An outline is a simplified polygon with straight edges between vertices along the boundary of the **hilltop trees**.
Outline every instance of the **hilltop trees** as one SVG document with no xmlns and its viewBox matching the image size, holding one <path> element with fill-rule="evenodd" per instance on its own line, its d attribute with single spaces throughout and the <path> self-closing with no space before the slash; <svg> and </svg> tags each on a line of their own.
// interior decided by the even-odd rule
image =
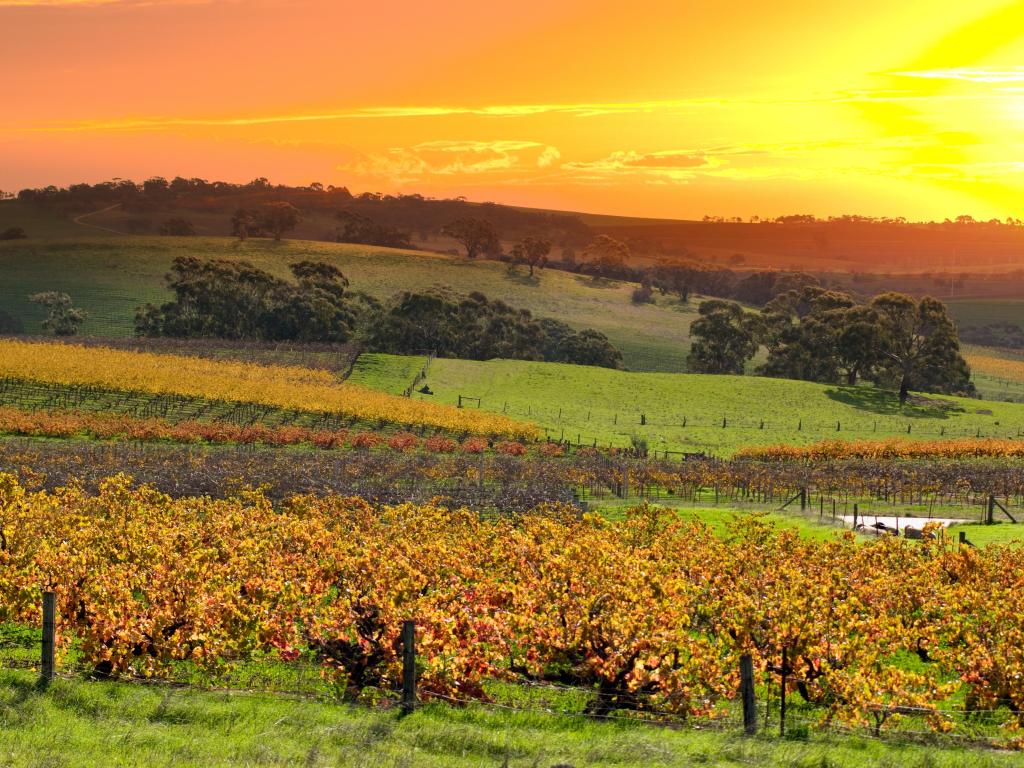
<svg viewBox="0 0 1024 768">
<path fill-rule="evenodd" d="M 41 305 L 49 310 L 47 318 L 42 323 L 43 327 L 58 336 L 70 336 L 77 333 L 81 325 L 88 317 L 88 313 L 84 310 L 73 306 L 71 297 L 66 293 L 54 291 L 33 294 L 28 297 L 31 302 Z"/>
<path fill-rule="evenodd" d="M 231 220 L 232 228 L 232 234 L 238 237 L 243 242 L 247 239 L 250 233 L 256 229 L 257 221 L 255 213 L 247 209 L 239 208 L 233 215 Z"/>
<path fill-rule="evenodd" d="M 822 382 L 836 382 L 842 377 L 850 384 L 855 384 L 859 376 L 870 369 L 877 361 L 882 340 L 879 318 L 873 310 L 858 306 L 853 298 L 844 293 L 813 286 L 783 292 L 765 306 L 765 340 L 769 354 L 762 371 L 765 375 Z"/>
<path fill-rule="evenodd" d="M 178 257 L 173 263 L 171 272 L 167 277 L 168 284 L 175 294 L 175 299 L 160 306 L 147 305 L 136 313 L 136 332 L 141 336 L 202 337 L 249 339 L 343 342 L 349 339 L 356 324 L 358 309 L 346 292 L 348 281 L 334 266 L 306 261 L 290 265 L 295 284 L 275 277 L 246 262 L 219 260 L 204 261 L 191 257 Z"/>
<path fill-rule="evenodd" d="M 911 389 L 935 392 L 973 394 L 974 390 L 968 365 L 961 355 L 955 326 L 943 303 L 929 296 L 918 300 L 904 294 L 890 292 L 875 297 L 870 306 L 878 313 L 885 336 L 883 351 L 884 357 L 878 375 L 880 380 L 898 384 L 900 403 L 905 402 Z"/>
<path fill-rule="evenodd" d="M 691 324 L 690 331 L 693 342 L 687 361 L 691 372 L 721 374 L 743 374 L 746 362 L 752 359 L 758 348 L 758 337 L 760 330 L 760 321 L 758 317 L 746 312 L 738 303 L 719 300 L 707 300 L 700 305 L 699 312 L 700 317 Z"/>
<path fill-rule="evenodd" d="M 474 260 L 478 255 L 495 256 L 499 254 L 501 250 L 500 240 L 493 226 L 485 220 L 473 218 L 464 218 L 450 222 L 441 229 L 441 233 L 458 241 L 466 250 L 467 257 Z"/>
<path fill-rule="evenodd" d="M 630 256 L 630 250 L 628 245 L 608 235 L 599 235 L 584 249 L 583 254 L 586 261 L 584 265 L 584 271 L 596 277 L 603 278 L 611 278 L 617 276 L 625 270 L 626 263 Z"/>
<path fill-rule="evenodd" d="M 535 267 L 542 268 L 546 265 L 548 255 L 551 249 L 551 243 L 544 239 L 531 236 L 527 236 L 513 247 L 511 255 L 514 264 L 526 264 L 529 268 L 529 275 L 533 277 Z"/>
<path fill-rule="evenodd" d="M 601 333 L 591 330 L 576 331 L 565 324 L 549 318 L 535 319 L 528 310 L 514 308 L 499 300 L 491 300 L 477 292 L 464 296 L 435 292 L 419 293 L 403 292 L 369 322 L 365 342 L 370 349 L 399 354 L 419 354 L 430 350 L 443 357 L 482 360 L 501 358 L 565 362 L 616 368 L 621 365 L 621 355 Z"/>
<path fill-rule="evenodd" d="M 298 209 L 289 202 L 277 202 L 267 203 L 258 210 L 257 219 L 259 229 L 271 236 L 277 241 L 282 240 L 282 235 L 295 229 L 301 220 L 301 215 Z"/>
<path fill-rule="evenodd" d="M 249 236 L 258 237 L 270 237 L 279 242 L 284 234 L 295 229 L 302 220 L 300 211 L 294 206 L 287 202 L 280 201 L 266 204 L 256 209 L 239 208 L 233 215 L 231 221 L 233 235 L 238 236 L 244 242 Z"/>
<path fill-rule="evenodd" d="M 829 383 L 856 384 L 859 379 L 870 377 L 879 383 L 898 387 L 900 402 L 905 402 L 911 389 L 945 393 L 973 394 L 969 369 L 960 353 L 956 329 L 943 303 L 928 297 L 918 300 L 901 293 L 880 294 L 868 305 L 860 304 L 848 294 L 812 286 L 780 294 L 765 306 L 765 340 L 769 356 L 761 371 L 766 375 Z"/>
<path fill-rule="evenodd" d="M 409 234 L 393 226 L 379 224 L 369 217 L 347 210 L 337 212 L 336 217 L 342 224 L 337 233 L 337 242 L 354 243 L 395 248 L 412 248 L 412 243 Z"/>
</svg>

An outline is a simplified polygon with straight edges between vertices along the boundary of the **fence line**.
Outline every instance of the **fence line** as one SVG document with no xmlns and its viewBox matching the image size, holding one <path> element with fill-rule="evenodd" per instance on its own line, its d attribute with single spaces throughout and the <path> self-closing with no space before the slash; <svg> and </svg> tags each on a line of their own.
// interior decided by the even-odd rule
<svg viewBox="0 0 1024 768">
<path fill-rule="evenodd" d="M 622 694 L 522 677 L 508 683 L 517 691 L 512 702 L 431 691 L 421 695 L 417 686 L 416 622 L 408 619 L 401 624 L 400 645 L 402 672 L 393 689 L 381 689 L 374 694 L 375 706 L 398 707 L 405 716 L 432 700 L 460 706 L 479 706 L 498 711 L 547 715 L 566 718 L 642 723 L 730 731 L 752 736 L 758 732 L 759 707 L 752 656 L 746 653 L 739 658 L 740 684 L 736 701 L 723 699 L 726 708 L 713 711 L 709 716 L 698 717 L 657 706 L 658 696 L 643 692 L 629 692 L 631 706 L 622 707 Z M 875 725 L 855 726 L 834 721 L 829 708 L 803 701 L 798 709 L 786 708 L 785 660 L 777 714 L 780 737 L 795 727 L 806 734 L 813 730 L 834 735 L 861 735 L 889 741 L 911 741 L 1000 748 L 1010 738 L 991 731 L 1011 724 L 1012 717 L 1004 717 L 1004 722 L 989 722 L 989 732 L 963 732 L 971 719 L 980 716 L 992 721 L 998 711 L 990 709 L 956 710 L 913 706 L 865 705 L 865 711 L 882 716 Z M 234 687 L 158 678 L 115 677 L 127 684 L 162 685 L 181 689 L 208 690 L 220 693 L 325 699 L 337 699 L 337 691 L 288 690 L 275 687 Z M 55 592 L 44 590 L 40 677 L 43 686 L 57 678 L 78 679 L 89 675 L 88 669 L 71 666 L 58 670 L 53 660 L 56 643 Z M 890 713 L 910 718 L 943 717 L 961 727 L 961 732 L 941 732 L 903 726 L 882 730 Z M 765 710 L 762 729 L 771 728 L 771 674 L 763 691 Z M 561 709 L 547 696 L 537 697 L 538 690 L 553 693 L 576 702 L 576 711 L 565 711 L 566 701 Z M 5 660 L 7 668 L 35 668 L 27 658 L 20 663 Z M 287 661 L 283 666 L 305 668 L 303 664 Z"/>
</svg>

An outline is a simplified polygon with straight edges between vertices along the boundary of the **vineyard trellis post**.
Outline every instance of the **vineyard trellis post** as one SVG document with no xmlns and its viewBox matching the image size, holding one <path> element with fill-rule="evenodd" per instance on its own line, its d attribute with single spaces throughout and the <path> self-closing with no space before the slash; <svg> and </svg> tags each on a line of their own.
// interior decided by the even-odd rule
<svg viewBox="0 0 1024 768">
<path fill-rule="evenodd" d="M 55 677 L 55 637 L 56 615 L 56 594 L 52 591 L 44 591 L 42 605 L 42 636 L 41 659 L 41 676 L 45 683 L 51 680 Z"/>
<path fill-rule="evenodd" d="M 780 691 L 780 736 L 785 738 L 786 718 L 786 696 L 787 674 L 787 657 L 785 644 L 782 648 L 781 678 Z"/>
<path fill-rule="evenodd" d="M 411 620 L 403 621 L 401 637 L 403 654 L 403 666 L 401 707 L 404 714 L 410 714 L 415 707 L 417 698 L 416 685 L 415 621 Z"/>
<path fill-rule="evenodd" d="M 743 718 L 744 730 L 747 735 L 755 735 L 757 728 L 757 717 L 754 684 L 754 677 L 752 656 L 748 653 L 741 656 L 740 661 L 741 695 L 743 710 Z"/>
</svg>

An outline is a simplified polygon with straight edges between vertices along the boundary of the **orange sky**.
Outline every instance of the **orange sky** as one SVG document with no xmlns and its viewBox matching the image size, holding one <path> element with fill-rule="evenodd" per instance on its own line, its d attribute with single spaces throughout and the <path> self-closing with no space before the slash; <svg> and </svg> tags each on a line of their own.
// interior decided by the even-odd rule
<svg viewBox="0 0 1024 768">
<path fill-rule="evenodd" d="M 277 182 L 343 184 L 355 191 L 408 192 L 569 209 L 653 216 L 752 215 L 857 213 L 935 219 L 965 213 L 987 218 L 1024 215 L 1024 3 L 872 0 L 741 2 L 558 0 L 351 3 L 312 0 L 0 0 L 0 93 L 0 189 L 173 174 L 243 182 L 260 175 Z"/>
</svg>

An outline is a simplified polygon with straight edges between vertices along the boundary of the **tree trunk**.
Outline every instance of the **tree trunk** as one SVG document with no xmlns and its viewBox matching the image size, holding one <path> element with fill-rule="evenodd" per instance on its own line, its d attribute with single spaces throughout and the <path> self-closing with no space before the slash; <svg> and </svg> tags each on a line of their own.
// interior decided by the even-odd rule
<svg viewBox="0 0 1024 768">
<path fill-rule="evenodd" d="M 901 379 L 899 394 L 899 400 L 901 405 L 905 404 L 909 395 L 909 388 L 908 377 L 905 373 Z"/>
<path fill-rule="evenodd" d="M 847 383 L 849 386 L 853 386 L 857 384 L 858 373 L 856 369 L 852 369 L 847 372 Z"/>
</svg>

